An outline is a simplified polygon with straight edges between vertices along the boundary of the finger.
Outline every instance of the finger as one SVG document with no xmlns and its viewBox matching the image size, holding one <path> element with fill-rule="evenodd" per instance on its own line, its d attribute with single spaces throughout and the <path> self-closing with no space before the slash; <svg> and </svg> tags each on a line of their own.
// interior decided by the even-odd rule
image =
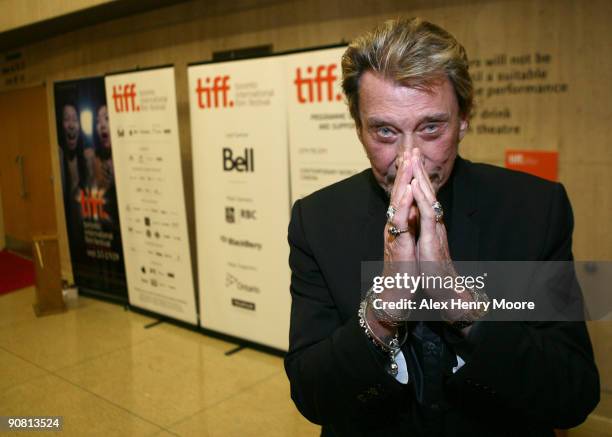
<svg viewBox="0 0 612 437">
<path fill-rule="evenodd" d="M 398 212 L 394 217 L 393 221 L 386 224 L 385 229 L 386 240 L 389 245 L 388 249 L 392 251 L 388 253 L 394 260 L 399 256 L 403 259 L 412 259 L 415 255 L 415 227 L 408 224 L 408 218 L 414 205 L 414 199 L 412 191 L 412 187 L 408 184 L 406 187 L 404 194 L 398 205 Z M 388 232 L 392 226 L 407 232 L 403 232 L 398 235 L 392 235 Z M 392 255 L 396 252 L 396 257 Z"/>
<path fill-rule="evenodd" d="M 413 155 L 411 156 L 417 157 L 417 161 L 414 163 L 416 164 L 420 167 L 427 183 L 433 192 L 435 193 L 435 191 L 428 176 L 424 166 L 424 159 L 421 151 L 418 147 L 413 150 Z"/>
<path fill-rule="evenodd" d="M 413 178 L 414 178 L 414 168 L 411 161 L 411 156 L 409 151 L 405 151 L 403 155 L 404 157 L 404 161 L 408 162 L 407 171 L 405 175 L 405 179 L 401 182 L 405 185 L 403 186 L 408 186 Z"/>
<path fill-rule="evenodd" d="M 436 222 L 436 232 L 438 236 L 440 244 L 440 247 L 443 248 L 444 254 L 448 256 L 450 259 L 450 252 L 448 246 L 448 239 L 446 231 L 446 228 L 444 224 L 440 222 Z"/>
<path fill-rule="evenodd" d="M 406 208 L 408 213 L 410 212 L 410 206 L 413 204 L 414 200 L 414 195 L 410 183 L 406 183 L 406 190 L 404 196 L 402 200 L 403 206 L 404 206 L 408 207 Z"/>
<path fill-rule="evenodd" d="M 432 204 L 436 201 L 435 192 L 432 187 L 428 176 L 423 166 L 422 160 L 419 155 L 412 157 L 412 162 L 414 169 L 415 176 L 419 183 L 421 189 L 428 201 Z"/>
<path fill-rule="evenodd" d="M 391 205 L 397 210 L 394 216 L 394 222 L 396 216 L 399 221 L 405 221 L 407 216 L 407 212 L 403 211 L 407 208 L 406 205 L 401 206 L 400 204 L 406 193 L 406 189 L 412 177 L 411 161 L 404 159 L 398 170 L 398 174 L 394 183 L 393 192 L 390 201 Z"/>
<path fill-rule="evenodd" d="M 421 238 L 425 238 L 430 241 L 429 239 L 433 238 L 436 233 L 436 226 L 435 215 L 432 207 L 425 195 L 418 180 L 415 178 L 412 183 L 412 191 L 420 213 L 420 220 Z"/>
<path fill-rule="evenodd" d="M 399 162 L 397 172 L 392 190 L 390 199 L 390 203 L 397 209 L 400 201 L 404 194 L 405 188 L 405 183 L 406 173 L 409 167 L 411 167 L 411 163 L 404 158 L 404 156 L 400 156 L 398 159 Z"/>
<path fill-rule="evenodd" d="M 397 199 L 398 193 L 397 195 L 398 186 L 399 186 L 397 182 L 398 180 L 401 176 L 403 169 L 402 171 L 403 161 L 404 161 L 403 156 L 400 156 L 396 158 L 397 162 L 397 172 L 391 192 L 390 199 L 392 204 L 394 199 Z"/>
<path fill-rule="evenodd" d="M 410 206 L 413 202 L 412 193 L 407 192 L 409 184 L 404 184 L 402 180 L 398 179 L 398 188 L 396 191 L 396 197 L 398 192 L 403 189 L 402 196 L 391 201 L 391 202 L 396 210 L 391 220 L 388 221 L 388 227 L 393 226 L 400 229 L 404 229 L 407 222 Z"/>
<path fill-rule="evenodd" d="M 445 230 L 444 225 L 441 220 L 437 216 L 435 211 L 433 207 L 437 200 L 435 191 L 432 186 L 431 182 L 425 170 L 424 166 L 421 161 L 419 165 L 415 165 L 415 171 L 418 175 L 419 184 L 433 212 L 436 223 L 442 226 L 442 230 Z M 438 227 L 438 233 L 440 229 Z"/>
</svg>

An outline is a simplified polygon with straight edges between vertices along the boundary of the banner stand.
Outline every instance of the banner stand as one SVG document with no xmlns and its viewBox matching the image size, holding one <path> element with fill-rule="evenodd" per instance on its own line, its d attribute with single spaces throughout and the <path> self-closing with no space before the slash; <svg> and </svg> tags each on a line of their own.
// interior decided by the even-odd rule
<svg viewBox="0 0 612 437">
<path fill-rule="evenodd" d="M 174 70 L 173 66 L 165 66 L 105 75 L 106 94 L 110 127 L 110 135 L 115 146 L 115 172 L 119 217 L 122 226 L 121 233 L 125 258 L 125 265 L 129 303 L 147 310 L 194 324 L 198 323 L 190 244 L 188 234 L 183 182 Z"/>
<path fill-rule="evenodd" d="M 286 351 L 248 340 L 206 328 L 162 315 L 109 297 L 108 295 L 99 293 L 88 289 L 79 288 L 79 294 L 123 306 L 124 310 L 155 319 L 161 322 L 166 323 L 198 333 L 219 340 L 234 344 L 234 345 L 279 357 L 284 358 Z M 224 354 L 231 355 L 233 350 L 232 345 L 228 345 L 228 351 Z M 144 330 L 147 325 L 143 325 Z"/>
<path fill-rule="evenodd" d="M 125 306 L 129 305 L 127 298 L 112 295 L 89 288 L 81 286 L 76 286 L 79 296 L 91 297 L 96 299 Z"/>
</svg>

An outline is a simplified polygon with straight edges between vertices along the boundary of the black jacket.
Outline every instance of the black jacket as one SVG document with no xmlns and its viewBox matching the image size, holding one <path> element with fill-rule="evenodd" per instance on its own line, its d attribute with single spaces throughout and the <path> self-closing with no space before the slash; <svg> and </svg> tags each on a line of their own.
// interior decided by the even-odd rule
<svg viewBox="0 0 612 437">
<path fill-rule="evenodd" d="M 462 339 L 445 324 L 432 322 L 417 325 L 403 351 L 408 363 L 410 383 L 402 385 L 386 373 L 383 367 L 386 357 L 375 349 L 358 325 L 357 312 L 363 286 L 360 279 L 361 261 L 383 259 L 383 230 L 388 199 L 373 177 L 371 170 L 366 171 L 321 190 L 295 203 L 289 228 L 292 303 L 289 353 L 284 362 L 291 386 L 291 396 L 301 413 L 312 422 L 323 425 L 323 436 L 542 436 L 553 435 L 552 428 L 571 428 L 584 420 L 599 401 L 599 380 L 586 327 L 582 322 L 513 323 L 493 322 L 475 324 L 468 339 Z M 474 164 L 458 157 L 449 181 L 438 194 L 445 211 L 452 260 L 571 260 L 572 211 L 563 186 L 521 173 L 482 164 Z M 467 358 L 465 365 L 454 374 L 450 371 L 458 351 Z"/>
</svg>

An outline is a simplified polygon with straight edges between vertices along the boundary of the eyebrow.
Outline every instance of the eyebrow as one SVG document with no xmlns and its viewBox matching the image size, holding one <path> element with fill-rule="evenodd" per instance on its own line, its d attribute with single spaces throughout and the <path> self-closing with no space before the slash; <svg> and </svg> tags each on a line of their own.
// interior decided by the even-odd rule
<svg viewBox="0 0 612 437">
<path fill-rule="evenodd" d="M 378 117 L 371 117 L 367 119 L 367 125 L 371 127 L 377 127 L 391 124 L 395 124 L 392 121 L 383 119 Z"/>
<path fill-rule="evenodd" d="M 448 113 L 441 112 L 439 113 L 429 114 L 420 119 L 417 125 L 425 123 L 434 122 L 445 122 L 449 121 L 450 117 Z M 394 121 L 374 116 L 367 119 L 367 126 L 372 127 L 378 127 L 388 125 L 395 125 Z"/>
<path fill-rule="evenodd" d="M 435 113 L 437 114 L 433 114 L 425 116 L 422 120 L 420 120 L 419 124 L 421 124 L 425 122 L 445 122 L 449 120 L 450 118 L 449 114 L 445 113 Z"/>
</svg>

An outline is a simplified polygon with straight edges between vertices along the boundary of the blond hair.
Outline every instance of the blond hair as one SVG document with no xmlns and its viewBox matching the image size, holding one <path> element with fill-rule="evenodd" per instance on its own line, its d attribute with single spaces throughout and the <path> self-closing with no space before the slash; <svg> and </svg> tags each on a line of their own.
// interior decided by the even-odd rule
<svg viewBox="0 0 612 437">
<path fill-rule="evenodd" d="M 350 112 L 357 125 L 362 125 L 359 116 L 359 80 L 364 72 L 370 70 L 396 82 L 413 88 L 428 89 L 434 84 L 447 76 L 453 86 L 457 99 L 461 116 L 469 118 L 473 104 L 473 85 L 468 70 L 468 61 L 465 49 L 451 34 L 436 25 L 418 18 L 401 18 L 384 22 L 373 30 L 357 38 L 349 45 L 342 58 L 342 70 L 343 76 L 342 87 L 347 99 Z"/>
</svg>

